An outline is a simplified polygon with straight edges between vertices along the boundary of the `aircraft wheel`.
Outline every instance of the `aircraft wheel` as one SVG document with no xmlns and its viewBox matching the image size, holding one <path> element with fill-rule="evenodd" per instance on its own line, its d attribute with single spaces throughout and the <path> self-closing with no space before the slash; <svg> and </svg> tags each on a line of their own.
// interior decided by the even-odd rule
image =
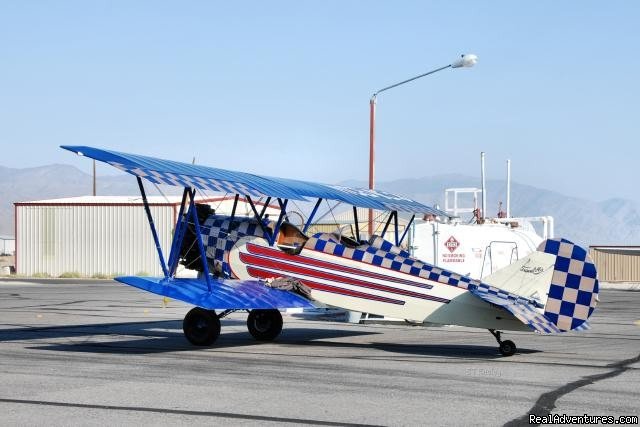
<svg viewBox="0 0 640 427">
<path fill-rule="evenodd" d="M 203 309 L 199 307 L 195 307 L 188 312 L 183 321 L 183 331 L 188 341 L 197 346 L 207 346 L 213 344 L 217 339 L 220 333 L 220 321 L 215 312 Z"/>
<path fill-rule="evenodd" d="M 501 342 L 499 348 L 500 353 L 504 356 L 511 356 L 516 353 L 517 348 L 514 342 L 510 340 L 506 340 Z"/>
<path fill-rule="evenodd" d="M 270 341 L 276 338 L 281 333 L 283 324 L 281 313 L 275 309 L 258 309 L 250 311 L 247 321 L 247 326 L 250 333 L 257 341 Z"/>
</svg>

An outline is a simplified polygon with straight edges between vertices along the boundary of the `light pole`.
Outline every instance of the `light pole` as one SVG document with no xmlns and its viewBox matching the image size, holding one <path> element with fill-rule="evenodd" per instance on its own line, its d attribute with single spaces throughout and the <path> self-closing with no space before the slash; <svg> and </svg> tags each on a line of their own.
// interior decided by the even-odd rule
<svg viewBox="0 0 640 427">
<path fill-rule="evenodd" d="M 449 68 L 467 68 L 471 67 L 477 63 L 478 57 L 473 54 L 465 54 L 459 59 L 450 64 L 397 83 L 378 90 L 372 96 L 370 100 L 370 145 L 369 168 L 369 189 L 373 191 L 375 187 L 374 178 L 375 128 L 376 99 L 378 94 L 404 84 Z M 373 211 L 369 208 L 368 217 L 368 231 L 370 237 L 373 233 Z"/>
</svg>

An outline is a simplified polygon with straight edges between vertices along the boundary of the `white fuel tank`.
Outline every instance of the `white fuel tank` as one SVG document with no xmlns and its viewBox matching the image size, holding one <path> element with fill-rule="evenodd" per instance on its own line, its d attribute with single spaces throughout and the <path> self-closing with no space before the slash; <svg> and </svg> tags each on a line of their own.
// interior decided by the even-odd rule
<svg viewBox="0 0 640 427">
<path fill-rule="evenodd" d="M 537 234 L 533 226 L 527 221 L 514 221 L 506 224 L 500 223 L 468 224 L 458 223 L 443 223 L 435 221 L 428 221 L 416 223 L 412 241 L 413 253 L 416 258 L 454 272 L 478 279 L 487 276 L 536 250 L 544 238 Z"/>
</svg>

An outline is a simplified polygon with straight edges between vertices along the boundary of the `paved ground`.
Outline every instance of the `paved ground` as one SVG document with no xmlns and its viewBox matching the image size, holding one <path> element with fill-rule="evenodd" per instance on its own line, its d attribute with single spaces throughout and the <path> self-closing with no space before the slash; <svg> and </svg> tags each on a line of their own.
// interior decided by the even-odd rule
<svg viewBox="0 0 640 427">
<path fill-rule="evenodd" d="M 187 344 L 181 333 L 181 319 L 190 308 L 174 301 L 163 309 L 162 299 L 112 282 L 63 280 L 26 283 L 0 279 L 0 425 L 165 425 L 188 424 L 265 425 L 291 424 L 340 425 L 423 425 L 427 424 L 472 425 L 522 424 L 529 413 L 585 415 L 639 415 L 640 375 L 640 292 L 610 290 L 601 292 L 602 303 L 593 320 L 593 329 L 587 333 L 552 336 L 508 332 L 521 351 L 510 359 L 498 356 L 494 339 L 486 331 L 455 327 L 365 326 L 285 318 L 285 330 L 277 343 L 257 344 L 246 331 L 244 314 L 223 320 L 222 336 L 213 348 L 197 349 Z"/>
</svg>

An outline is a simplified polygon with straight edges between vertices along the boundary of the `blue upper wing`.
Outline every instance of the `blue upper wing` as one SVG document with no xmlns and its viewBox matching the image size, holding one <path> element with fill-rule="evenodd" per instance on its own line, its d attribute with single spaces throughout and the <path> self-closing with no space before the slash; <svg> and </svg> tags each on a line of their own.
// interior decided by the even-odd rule
<svg viewBox="0 0 640 427">
<path fill-rule="evenodd" d="M 185 187 L 197 188 L 222 193 L 234 193 L 256 197 L 267 196 L 298 200 L 307 200 L 307 197 L 335 200 L 356 206 L 381 210 L 395 210 L 416 213 L 429 213 L 442 216 L 448 216 L 445 212 L 422 204 L 407 198 L 380 191 L 345 187 L 280 178 L 270 177 L 161 159 L 82 146 L 62 146 L 62 148 L 93 159 L 107 163 L 119 169 L 157 184 L 164 184 Z"/>
</svg>

